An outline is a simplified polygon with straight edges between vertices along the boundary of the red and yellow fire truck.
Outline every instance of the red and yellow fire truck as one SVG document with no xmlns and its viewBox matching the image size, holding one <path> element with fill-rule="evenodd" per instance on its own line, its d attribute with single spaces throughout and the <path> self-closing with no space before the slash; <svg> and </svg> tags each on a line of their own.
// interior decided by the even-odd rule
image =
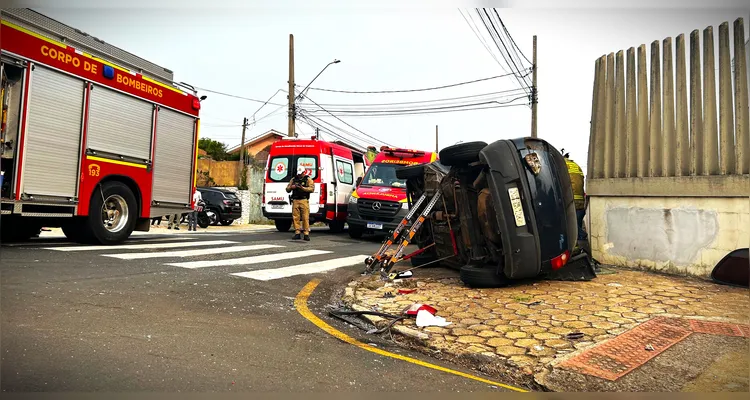
<svg viewBox="0 0 750 400">
<path fill-rule="evenodd" d="M 151 217 L 188 212 L 191 208 L 195 179 L 200 101 L 193 87 L 173 83 L 173 72 L 29 9 L 3 9 L 1 13 L 0 49 L 3 119 L 0 143 L 2 181 L 0 195 L 1 229 L 5 238 L 28 238 L 44 227 L 62 227 L 67 238 L 84 243 L 115 244 L 127 239 L 134 230 L 148 231 Z"/>
<path fill-rule="evenodd" d="M 366 232 L 386 232 L 395 228 L 408 212 L 408 207 L 406 191 L 406 180 L 398 178 L 396 172 L 397 168 L 430 163 L 437 160 L 437 153 L 406 149 L 387 147 L 383 146 L 374 159 L 372 164 L 350 197 L 347 212 L 347 223 L 349 227 L 349 235 L 353 238 L 360 238 Z"/>
</svg>

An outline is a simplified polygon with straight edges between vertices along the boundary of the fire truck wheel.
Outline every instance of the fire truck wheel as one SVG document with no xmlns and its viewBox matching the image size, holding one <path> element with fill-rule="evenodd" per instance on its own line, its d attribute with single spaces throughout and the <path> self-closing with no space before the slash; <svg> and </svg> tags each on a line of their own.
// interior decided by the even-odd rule
<svg viewBox="0 0 750 400">
<path fill-rule="evenodd" d="M 340 233 L 344 231 L 345 226 L 345 222 L 343 221 L 332 221 L 328 223 L 330 231 L 334 233 Z"/>
<path fill-rule="evenodd" d="M 471 264 L 461 267 L 460 272 L 460 279 L 468 286 L 474 288 L 495 288 L 507 286 L 509 284 L 509 280 L 502 274 L 498 276 L 496 266 L 488 265 L 473 265 Z"/>
<path fill-rule="evenodd" d="M 364 231 L 363 227 L 359 226 L 355 226 L 349 225 L 349 227 L 348 232 L 350 237 L 354 239 L 359 239 L 363 237 Z"/>
<path fill-rule="evenodd" d="M 417 178 L 421 178 L 424 174 L 424 165 L 415 165 L 413 166 L 409 166 L 403 167 L 396 169 L 395 174 L 398 179 L 405 179 L 405 180 Z"/>
<path fill-rule="evenodd" d="M 134 229 L 137 216 L 137 205 L 135 197 L 131 190 L 124 183 L 113 181 L 100 185 L 101 190 L 95 190 L 90 204 L 89 215 L 86 226 L 87 233 L 94 238 L 96 242 L 106 245 L 119 243 L 128 238 Z"/>
<path fill-rule="evenodd" d="M 275 220 L 275 225 L 278 231 L 281 232 L 288 232 L 292 225 L 292 221 L 290 220 Z"/>
<path fill-rule="evenodd" d="M 439 151 L 440 162 L 444 165 L 449 166 L 463 166 L 474 162 L 479 161 L 479 153 L 483 148 L 487 146 L 487 143 L 480 141 L 463 143 L 450 146 Z"/>
</svg>

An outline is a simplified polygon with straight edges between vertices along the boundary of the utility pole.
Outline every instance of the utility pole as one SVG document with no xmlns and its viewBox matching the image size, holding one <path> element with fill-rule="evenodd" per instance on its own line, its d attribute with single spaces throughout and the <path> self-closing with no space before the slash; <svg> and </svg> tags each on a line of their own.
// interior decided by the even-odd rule
<svg viewBox="0 0 750 400">
<path fill-rule="evenodd" d="M 288 100 L 288 137 L 295 137 L 295 92 L 294 69 L 294 39 L 293 34 L 289 34 L 289 57 Z"/>
<path fill-rule="evenodd" d="M 319 140 L 320 138 L 319 133 L 319 129 L 317 126 L 315 129 L 315 134 L 316 140 Z"/>
<path fill-rule="evenodd" d="M 532 106 L 532 116 L 531 137 L 536 138 L 537 136 L 537 37 L 535 34 L 533 37 L 533 45 L 532 86 L 531 100 Z"/>
<path fill-rule="evenodd" d="M 245 147 L 244 149 L 246 129 L 248 125 L 248 120 L 246 116 L 243 120 L 242 131 L 240 150 L 240 156 L 238 174 L 238 185 L 243 186 L 240 180 L 242 175 L 242 171 L 245 166 Z"/>
<path fill-rule="evenodd" d="M 436 154 L 439 150 L 438 139 L 438 125 L 436 125 L 435 130 L 435 150 Z"/>
</svg>

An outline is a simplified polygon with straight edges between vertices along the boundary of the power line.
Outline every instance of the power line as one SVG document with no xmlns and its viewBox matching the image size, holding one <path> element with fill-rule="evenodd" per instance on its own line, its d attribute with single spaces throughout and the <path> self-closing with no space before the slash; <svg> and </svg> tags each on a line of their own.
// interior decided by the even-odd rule
<svg viewBox="0 0 750 400">
<path fill-rule="evenodd" d="M 521 103 L 513 104 L 510 102 L 506 103 L 498 103 L 494 106 L 490 105 L 484 107 L 454 108 L 442 110 L 434 110 L 430 111 L 420 110 L 405 112 L 376 113 L 376 114 L 371 113 L 349 114 L 348 117 L 374 117 L 397 116 L 413 115 L 432 114 L 438 114 L 452 112 L 462 112 L 466 111 L 490 109 L 523 106 L 529 105 L 526 103 Z M 522 99 L 527 99 L 527 96 L 523 96 L 515 99 L 515 100 Z"/>
<path fill-rule="evenodd" d="M 264 104 L 268 102 L 261 100 L 260 100 L 232 94 L 216 91 L 198 87 L 195 88 L 198 90 L 221 95 L 225 96 L 244 100 L 253 102 L 262 103 Z M 270 104 L 275 105 L 279 105 L 281 104 L 273 103 L 267 103 Z"/>
<path fill-rule="evenodd" d="M 511 49 L 509 50 L 506 49 L 512 60 L 515 54 L 515 60 L 518 60 L 518 65 L 522 66 L 524 65 L 523 61 L 519 55 L 520 50 L 513 39 L 508 31 L 499 15 L 497 9 L 493 9 L 494 13 L 499 24 L 502 28 L 501 36 L 507 39 L 511 44 L 507 46 Z M 525 84 L 530 87 L 531 85 L 527 78 L 527 75 L 523 76 Z M 507 41 L 502 40 L 504 44 Z"/>
<path fill-rule="evenodd" d="M 467 103 L 462 105 L 444 106 L 423 108 L 403 109 L 379 110 L 335 110 L 331 111 L 327 110 L 322 110 L 328 113 L 345 113 L 357 114 L 370 113 L 374 114 L 381 113 L 394 113 L 407 112 L 430 111 L 452 109 L 459 109 L 465 107 L 494 104 L 506 104 L 514 102 L 516 100 L 526 98 L 526 96 L 521 96 L 506 102 L 490 101 L 471 103 Z M 305 110 L 309 112 L 317 112 L 321 110 Z"/>
<path fill-rule="evenodd" d="M 490 96 L 505 93 L 509 93 L 522 91 L 521 87 L 512 89 L 473 95 L 436 99 L 415 101 L 403 102 L 381 103 L 349 103 L 345 104 L 321 103 L 321 105 L 329 107 L 355 107 L 362 106 L 366 107 L 371 106 L 382 106 L 403 105 L 427 103 L 435 103 L 445 101 L 473 98 Z"/>
<path fill-rule="evenodd" d="M 476 25 L 473 20 L 470 13 L 466 13 L 470 16 L 468 18 L 464 15 L 463 10 L 459 8 L 458 10 L 465 21 L 480 42 L 500 67 L 504 71 L 502 72 L 508 73 L 506 69 L 502 65 L 502 64 L 498 59 L 495 54 L 490 48 L 486 41 L 480 34 L 480 30 Z M 471 22 L 468 20 L 471 19 Z"/>
<path fill-rule="evenodd" d="M 508 50 L 506 45 L 499 33 L 486 9 L 482 9 L 487 17 L 489 24 L 492 28 L 496 35 L 498 40 L 505 50 L 505 51 L 508 56 L 506 59 L 496 40 L 496 45 L 507 62 L 509 57 L 511 63 L 508 63 L 510 69 L 520 75 L 520 70 L 513 59 L 512 56 Z M 523 84 L 516 74 L 514 75 L 519 84 L 526 89 L 528 89 L 528 84 L 524 81 Z"/>
<path fill-rule="evenodd" d="M 336 127 L 331 124 L 316 118 L 317 122 L 312 119 L 313 118 L 306 115 L 300 115 L 300 118 L 304 120 L 306 123 L 312 127 L 317 128 L 329 133 L 332 136 L 350 145 L 357 147 L 366 147 L 368 146 L 361 143 L 356 143 L 357 139 L 353 141 L 345 138 L 331 130 L 322 125 L 323 123 L 332 126 Z M 356 137 L 350 134 L 352 137 Z"/>
<path fill-rule="evenodd" d="M 394 90 L 368 91 L 354 91 L 319 88 L 310 87 L 309 90 L 314 90 L 339 93 L 360 94 L 372 94 L 395 93 L 401 93 L 416 92 L 437 90 L 465 85 L 495 79 L 512 75 L 517 75 L 514 73 L 506 73 L 506 74 L 457 83 L 439 86 L 416 89 Z"/>
<path fill-rule="evenodd" d="M 353 129 L 367 137 L 373 140 L 380 142 L 380 140 L 371 136 L 357 128 L 351 125 L 337 116 L 330 112 L 312 99 L 309 96 L 305 97 L 309 100 L 324 111 L 332 116 L 349 127 Z M 381 142 L 391 147 L 393 145 L 387 144 L 389 143 Z"/>
<path fill-rule="evenodd" d="M 533 64 L 520 48 L 515 42 L 509 32 L 507 28 L 500 17 L 499 16 L 496 9 L 495 8 L 495 13 L 496 13 L 502 27 L 510 39 L 512 43 L 529 64 Z"/>
</svg>

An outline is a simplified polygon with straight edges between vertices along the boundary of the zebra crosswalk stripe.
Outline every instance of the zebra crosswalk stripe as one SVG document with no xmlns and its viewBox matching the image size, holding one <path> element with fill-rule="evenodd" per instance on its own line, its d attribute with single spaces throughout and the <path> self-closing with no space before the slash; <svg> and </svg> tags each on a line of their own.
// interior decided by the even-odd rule
<svg viewBox="0 0 750 400">
<path fill-rule="evenodd" d="M 149 258 L 188 257 L 205 255 L 224 254 L 240 252 L 285 247 L 279 245 L 262 244 L 258 245 L 252 245 L 240 246 L 224 247 L 208 249 L 201 249 L 178 251 L 152 252 L 138 253 L 103 254 L 102 256 L 126 260 L 145 259 Z"/>
<path fill-rule="evenodd" d="M 227 266 L 250 265 L 276 261 L 313 256 L 332 253 L 331 251 L 319 250 L 307 250 L 303 251 L 299 251 L 271 254 L 229 259 L 202 261 L 198 261 L 175 263 L 169 263 L 165 265 L 192 269 L 221 266 Z"/>
<path fill-rule="evenodd" d="M 293 276 L 323 272 L 354 265 L 362 263 L 367 256 L 365 255 L 357 255 L 353 256 L 327 260 L 280 268 L 257 270 L 231 274 L 231 275 L 265 281 L 289 277 Z"/>
<path fill-rule="evenodd" d="M 127 245 L 119 245 L 109 246 L 105 245 L 101 246 L 77 246 L 55 247 L 48 247 L 43 249 L 47 250 L 51 250 L 68 252 L 75 251 L 94 251 L 101 250 L 124 249 L 149 249 L 170 248 L 174 248 L 198 246 L 205 246 L 229 244 L 235 244 L 235 241 L 219 240 L 215 240 L 213 241 L 185 242 L 161 243 L 135 244 Z"/>
</svg>

